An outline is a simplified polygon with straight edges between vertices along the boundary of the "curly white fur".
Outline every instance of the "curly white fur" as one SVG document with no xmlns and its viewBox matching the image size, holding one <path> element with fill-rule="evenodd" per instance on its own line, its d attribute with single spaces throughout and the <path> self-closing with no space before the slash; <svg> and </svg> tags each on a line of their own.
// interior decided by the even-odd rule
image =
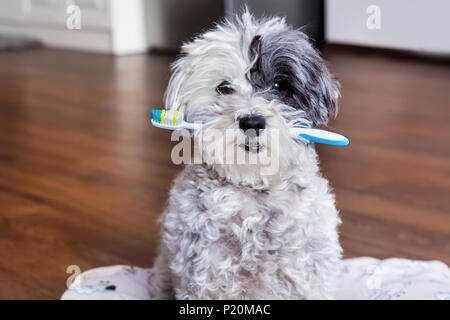
<svg viewBox="0 0 450 320">
<path fill-rule="evenodd" d="M 328 183 L 321 175 L 315 150 L 312 144 L 292 139 L 288 133 L 290 126 L 300 123 L 319 124 L 335 111 L 335 100 L 338 95 L 338 86 L 326 69 L 323 62 L 302 33 L 292 30 L 279 18 L 257 21 L 246 11 L 241 18 L 226 22 L 182 47 L 183 57 L 176 61 L 166 96 L 166 106 L 183 109 L 189 122 L 202 121 L 205 127 L 221 130 L 232 128 L 240 135 L 237 120 L 241 114 L 260 114 L 266 118 L 268 128 L 280 130 L 278 153 L 272 153 L 271 157 L 280 157 L 278 173 L 268 176 L 260 174 L 258 165 L 216 163 L 206 156 L 201 164 L 188 164 L 174 182 L 167 207 L 160 220 L 162 224 L 162 239 L 150 279 L 152 287 L 151 297 L 159 299 L 319 299 L 332 297 L 332 279 L 342 255 L 336 228 L 340 221 Z M 255 78 L 267 77 L 268 72 L 284 73 L 286 64 L 296 72 L 289 98 L 279 98 L 270 86 L 265 88 L 264 80 Z M 218 94 L 215 89 L 224 79 L 233 84 L 234 93 L 226 96 Z M 280 42 L 294 45 L 290 51 L 282 52 Z M 251 49 L 260 37 L 262 42 L 253 55 Z M 212 144 L 202 144 L 202 151 L 207 155 Z M 263 152 L 276 149 L 267 142 Z M 263 64 L 269 53 L 274 62 Z M 254 71 L 257 64 L 269 70 Z M 280 64 L 280 70 L 276 70 L 277 61 L 288 61 Z M 226 148 L 237 147 L 231 143 Z M 302 100 L 301 94 L 309 98 Z M 194 143 L 199 143 L 197 135 Z"/>
</svg>

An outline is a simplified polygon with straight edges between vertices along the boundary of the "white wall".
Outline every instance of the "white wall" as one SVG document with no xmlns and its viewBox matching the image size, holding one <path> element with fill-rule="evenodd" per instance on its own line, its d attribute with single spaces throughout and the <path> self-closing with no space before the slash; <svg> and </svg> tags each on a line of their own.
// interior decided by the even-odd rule
<svg viewBox="0 0 450 320">
<path fill-rule="evenodd" d="M 326 0 L 326 26 L 325 35 L 327 42 L 334 43 L 351 44 L 399 49 L 403 49 L 436 54 L 450 54 L 450 0 Z M 381 10 L 381 28 L 372 30 L 367 28 L 366 23 L 368 16 L 366 10 L 369 5 L 378 5 Z"/>
</svg>

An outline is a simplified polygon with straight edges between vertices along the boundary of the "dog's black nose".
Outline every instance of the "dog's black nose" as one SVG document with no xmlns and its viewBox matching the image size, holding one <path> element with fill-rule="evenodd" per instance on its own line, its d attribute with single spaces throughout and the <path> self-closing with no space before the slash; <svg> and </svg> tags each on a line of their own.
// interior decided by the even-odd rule
<svg viewBox="0 0 450 320">
<path fill-rule="evenodd" d="M 245 132 L 250 129 L 253 129 L 256 133 L 256 135 L 259 135 L 259 131 L 265 129 L 265 119 L 263 116 L 257 115 L 248 115 L 241 117 L 239 120 L 239 128 Z"/>
</svg>

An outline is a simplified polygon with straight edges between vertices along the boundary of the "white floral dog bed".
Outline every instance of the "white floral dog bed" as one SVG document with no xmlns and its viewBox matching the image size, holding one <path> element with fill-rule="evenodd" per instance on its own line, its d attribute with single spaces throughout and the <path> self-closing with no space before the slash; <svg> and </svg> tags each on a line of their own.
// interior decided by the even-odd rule
<svg viewBox="0 0 450 320">
<path fill-rule="evenodd" d="M 340 273 L 337 279 L 337 288 L 336 299 L 368 299 L 372 300 L 393 299 L 399 300 L 406 299 L 427 299 L 450 300 L 450 270 L 447 265 L 439 261 L 417 261 L 395 258 L 381 260 L 365 257 L 344 260 Z M 78 276 L 67 291 L 61 296 L 65 300 L 98 299 L 123 300 L 132 299 L 148 299 L 148 281 L 149 269 L 119 265 L 115 266 L 97 268 L 86 271 Z"/>
</svg>

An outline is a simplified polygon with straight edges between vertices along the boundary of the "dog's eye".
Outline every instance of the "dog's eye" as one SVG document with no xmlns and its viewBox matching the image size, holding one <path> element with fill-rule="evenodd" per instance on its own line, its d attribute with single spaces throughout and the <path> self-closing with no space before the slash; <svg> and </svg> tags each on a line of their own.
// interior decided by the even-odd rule
<svg viewBox="0 0 450 320">
<path fill-rule="evenodd" d="M 235 91 L 232 86 L 228 81 L 224 81 L 218 85 L 216 89 L 217 92 L 221 94 L 226 95 L 233 94 Z"/>
<path fill-rule="evenodd" d="M 289 86 L 284 80 L 277 78 L 274 81 L 273 88 L 278 91 L 284 91 L 288 90 Z"/>
</svg>

